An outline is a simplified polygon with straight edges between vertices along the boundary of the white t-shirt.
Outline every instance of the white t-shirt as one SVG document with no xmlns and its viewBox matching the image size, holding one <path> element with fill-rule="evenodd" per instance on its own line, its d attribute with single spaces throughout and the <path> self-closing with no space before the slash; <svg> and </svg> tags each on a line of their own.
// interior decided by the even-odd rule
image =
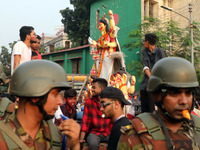
<svg viewBox="0 0 200 150">
<path fill-rule="evenodd" d="M 31 60 L 31 53 L 32 55 L 30 46 L 29 49 L 23 41 L 20 41 L 18 42 L 14 45 L 12 54 L 11 59 L 11 75 L 13 74 L 14 66 L 14 55 L 21 55 L 20 64 L 21 64 L 27 61 Z"/>
</svg>

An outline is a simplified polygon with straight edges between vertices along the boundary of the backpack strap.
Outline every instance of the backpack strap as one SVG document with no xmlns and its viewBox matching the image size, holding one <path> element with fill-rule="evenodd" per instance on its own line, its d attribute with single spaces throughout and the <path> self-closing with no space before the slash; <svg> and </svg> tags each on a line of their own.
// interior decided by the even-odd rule
<svg viewBox="0 0 200 150">
<path fill-rule="evenodd" d="M 60 150 L 62 146 L 62 143 L 59 136 L 58 131 L 55 125 L 52 120 L 48 120 L 47 122 L 50 130 L 51 138 L 51 143 L 50 144 L 52 148 L 52 150 Z"/>
<path fill-rule="evenodd" d="M 161 126 L 159 123 L 159 122 L 152 118 L 152 116 L 148 113 L 143 113 L 137 116 L 142 122 L 143 122 L 147 129 L 148 133 L 152 136 L 154 140 L 165 140 L 165 137 L 162 131 Z"/>
<path fill-rule="evenodd" d="M 199 137 L 200 137 L 200 118 L 197 116 L 193 114 L 191 114 L 192 118 L 192 119 L 194 122 L 196 132 Z"/>
<path fill-rule="evenodd" d="M 0 124 L 0 129 L 3 137 L 8 147 L 8 149 L 16 149 L 21 148 L 23 150 L 29 150 L 29 147 L 14 133 L 12 129 L 11 131 L 11 127 L 9 124 L 10 123 L 5 124 L 7 123 L 1 121 Z M 9 126 L 10 126 L 9 128 L 8 126 Z"/>
<path fill-rule="evenodd" d="M 2 116 L 4 115 L 7 108 L 10 102 L 12 102 L 7 98 L 5 97 L 4 96 L 0 102 L 0 117 L 4 117 Z"/>
</svg>

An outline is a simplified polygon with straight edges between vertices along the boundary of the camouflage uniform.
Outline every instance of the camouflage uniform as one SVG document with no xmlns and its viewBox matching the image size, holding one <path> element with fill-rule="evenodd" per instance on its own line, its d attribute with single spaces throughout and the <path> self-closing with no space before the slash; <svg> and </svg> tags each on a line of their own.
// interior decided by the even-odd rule
<svg viewBox="0 0 200 150">
<path fill-rule="evenodd" d="M 132 124 L 121 128 L 122 134 L 118 143 L 118 145 L 117 150 L 153 150 L 158 150 L 162 149 L 163 150 L 167 150 L 166 144 L 165 140 L 154 140 L 150 134 L 149 133 L 146 127 L 142 121 L 138 118 L 131 120 Z M 189 127 L 188 123 L 184 122 L 181 128 L 176 131 L 178 132 L 174 132 L 167 128 L 168 130 L 169 135 L 172 142 L 175 147 L 175 149 L 184 150 L 199 150 L 199 147 L 195 145 L 193 138 L 192 139 L 193 135 L 188 131 L 190 130 Z M 155 115 L 155 111 L 154 114 L 152 114 L 153 119 L 156 121 L 158 121 L 158 120 Z"/>
<path fill-rule="evenodd" d="M 15 109 L 15 103 L 14 103 L 10 101 L 7 106 L 5 112 L 1 112 L 4 113 L 2 117 L 0 117 L 0 120 L 6 119 L 5 118 L 13 113 Z M 3 99 L 3 97 L 0 97 L 0 103 L 1 105 L 1 101 L 6 99 Z M 8 101 L 10 100 L 8 99 L 7 99 Z"/>
<path fill-rule="evenodd" d="M 48 125 L 46 121 L 42 121 L 41 125 L 36 135 L 35 140 L 33 140 L 29 134 L 25 132 L 18 120 L 16 116 L 16 115 L 15 111 L 13 114 L 9 116 L 7 120 L 8 122 L 11 126 L 16 135 L 31 149 L 29 150 L 51 150 L 50 141 L 51 143 L 51 136 L 50 131 Z M 8 148 L 4 139 L 1 132 L 0 133 L 0 150 L 8 150 Z M 62 135 L 60 131 L 58 130 L 60 139 L 62 142 Z"/>
</svg>

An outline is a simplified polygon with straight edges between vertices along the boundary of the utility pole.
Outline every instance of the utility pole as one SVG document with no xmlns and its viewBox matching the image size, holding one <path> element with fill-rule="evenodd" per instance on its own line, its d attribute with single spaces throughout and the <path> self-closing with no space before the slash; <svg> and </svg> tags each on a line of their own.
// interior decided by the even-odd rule
<svg viewBox="0 0 200 150">
<path fill-rule="evenodd" d="M 191 62 L 194 67 L 194 59 L 193 46 L 193 27 L 192 14 L 192 5 L 190 2 L 189 6 L 190 18 L 190 31 L 191 45 Z"/>
<path fill-rule="evenodd" d="M 173 10 L 173 9 L 162 5 L 161 7 L 164 9 L 169 10 L 167 11 L 171 11 L 185 18 L 189 21 L 190 31 L 191 46 L 191 62 L 194 67 L 194 61 L 193 46 L 193 28 L 192 13 L 192 4 L 190 3 L 189 5 L 190 19 L 183 15 Z"/>
</svg>

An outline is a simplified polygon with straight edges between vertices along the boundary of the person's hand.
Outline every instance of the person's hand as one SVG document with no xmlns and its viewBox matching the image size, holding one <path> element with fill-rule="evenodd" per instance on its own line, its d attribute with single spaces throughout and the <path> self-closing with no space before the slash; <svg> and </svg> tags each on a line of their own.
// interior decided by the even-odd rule
<svg viewBox="0 0 200 150">
<path fill-rule="evenodd" d="M 92 42 L 92 47 L 95 48 L 97 47 L 97 43 L 94 39 Z"/>
<path fill-rule="evenodd" d="M 77 122 L 72 119 L 66 119 L 68 120 L 64 120 L 61 125 L 61 127 L 62 133 L 68 136 L 68 140 L 69 140 L 67 144 L 69 145 L 66 145 L 72 149 L 77 150 L 81 149 L 80 148 L 79 138 L 80 130 L 80 126 Z"/>
<path fill-rule="evenodd" d="M 108 12 L 111 17 L 113 14 L 112 10 L 109 10 Z"/>
<path fill-rule="evenodd" d="M 79 140 L 80 143 L 85 143 L 85 140 Z"/>
</svg>

